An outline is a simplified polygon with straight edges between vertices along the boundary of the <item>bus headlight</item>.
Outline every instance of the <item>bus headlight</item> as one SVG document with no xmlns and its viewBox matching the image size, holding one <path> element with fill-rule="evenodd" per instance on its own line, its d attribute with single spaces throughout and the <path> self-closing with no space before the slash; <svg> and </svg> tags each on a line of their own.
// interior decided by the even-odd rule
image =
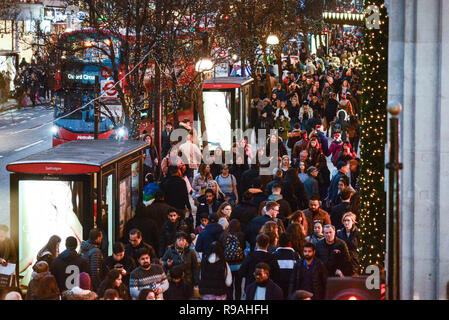
<svg viewBox="0 0 449 320">
<path fill-rule="evenodd" d="M 57 135 L 58 131 L 58 128 L 56 126 L 52 126 L 51 131 L 53 135 Z"/>
<path fill-rule="evenodd" d="M 119 138 L 123 138 L 125 136 L 126 132 L 126 130 L 122 127 L 117 130 L 117 135 Z"/>
</svg>

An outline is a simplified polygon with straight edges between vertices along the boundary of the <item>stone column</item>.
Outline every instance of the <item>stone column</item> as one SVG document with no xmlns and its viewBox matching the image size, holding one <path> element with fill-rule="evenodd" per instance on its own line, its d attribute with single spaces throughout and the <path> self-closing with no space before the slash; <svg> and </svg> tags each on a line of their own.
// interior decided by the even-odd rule
<svg viewBox="0 0 449 320">
<path fill-rule="evenodd" d="M 390 0 L 389 17 L 389 60 L 388 101 L 399 101 L 403 106 L 403 112 L 401 116 L 400 159 L 404 166 L 400 174 L 401 204 L 401 299 L 446 299 L 446 285 L 449 280 L 449 212 L 449 74 L 449 0 Z"/>
</svg>

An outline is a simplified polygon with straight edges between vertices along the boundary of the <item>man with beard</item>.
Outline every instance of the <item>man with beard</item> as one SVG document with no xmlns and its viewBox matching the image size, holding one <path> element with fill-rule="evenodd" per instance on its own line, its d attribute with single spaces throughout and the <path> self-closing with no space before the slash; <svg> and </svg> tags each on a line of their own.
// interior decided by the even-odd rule
<svg viewBox="0 0 449 320">
<path fill-rule="evenodd" d="M 314 221 L 319 220 L 321 220 L 320 221 L 322 225 L 326 225 L 331 224 L 331 220 L 329 214 L 325 211 L 320 208 L 320 199 L 318 195 L 315 195 L 310 198 L 309 203 L 309 208 L 303 211 L 305 215 L 307 221 L 308 227 L 308 232 L 310 236 L 313 232 L 313 227 Z"/>
<path fill-rule="evenodd" d="M 248 286 L 245 291 L 246 296 L 246 300 L 283 300 L 283 293 L 281 288 L 274 282 L 269 278 L 270 274 L 270 269 L 269 265 L 263 262 L 259 262 L 256 266 L 254 273 L 255 281 Z"/>
<path fill-rule="evenodd" d="M 293 294 L 297 290 L 303 290 L 313 294 L 312 300 L 320 300 L 324 299 L 327 277 L 327 270 L 322 261 L 315 257 L 315 245 L 309 242 L 304 245 L 303 256 L 299 261 L 295 263 L 290 281 L 289 292 L 289 296 Z"/>
<path fill-rule="evenodd" d="M 158 264 L 151 264 L 151 260 L 149 252 L 146 248 L 140 248 L 137 254 L 137 257 L 139 265 L 135 270 L 131 272 L 129 286 L 130 284 L 130 295 L 136 300 L 139 294 L 142 289 L 150 289 L 154 290 L 157 300 L 163 300 L 163 292 L 167 291 L 169 284 L 165 273 L 162 266 Z"/>
</svg>

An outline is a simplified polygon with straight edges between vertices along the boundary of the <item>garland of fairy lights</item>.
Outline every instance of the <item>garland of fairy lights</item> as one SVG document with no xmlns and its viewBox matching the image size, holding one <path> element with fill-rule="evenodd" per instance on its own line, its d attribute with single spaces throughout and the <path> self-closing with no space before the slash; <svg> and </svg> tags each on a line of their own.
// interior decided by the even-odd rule
<svg viewBox="0 0 449 320">
<path fill-rule="evenodd" d="M 361 207 L 359 220 L 360 226 L 360 263 L 363 270 L 369 265 L 378 264 L 385 265 L 386 211 L 386 195 L 384 186 L 385 162 L 385 149 L 387 126 L 387 114 L 386 110 L 387 100 L 387 82 L 388 30 L 388 15 L 383 0 L 365 1 L 365 9 L 372 5 L 380 9 L 380 29 L 368 29 L 366 25 L 363 29 L 364 39 L 363 82 L 363 90 L 361 112 L 361 158 L 360 187 Z"/>
</svg>

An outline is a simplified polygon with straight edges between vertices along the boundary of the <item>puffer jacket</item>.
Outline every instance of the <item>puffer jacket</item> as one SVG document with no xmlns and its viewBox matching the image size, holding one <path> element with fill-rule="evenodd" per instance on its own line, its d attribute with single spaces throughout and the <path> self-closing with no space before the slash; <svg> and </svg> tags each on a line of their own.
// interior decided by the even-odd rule
<svg viewBox="0 0 449 320">
<path fill-rule="evenodd" d="M 82 241 L 80 249 L 80 255 L 84 258 L 89 261 L 90 267 L 90 272 L 89 272 L 92 282 L 92 286 L 96 291 L 100 283 L 100 269 L 102 264 L 103 258 L 99 245 L 90 240 L 86 241 Z"/>
<path fill-rule="evenodd" d="M 82 289 L 77 286 L 76 286 L 71 289 L 63 292 L 63 296 L 68 300 L 95 300 L 99 297 L 98 296 L 94 291 L 86 290 Z"/>
</svg>

